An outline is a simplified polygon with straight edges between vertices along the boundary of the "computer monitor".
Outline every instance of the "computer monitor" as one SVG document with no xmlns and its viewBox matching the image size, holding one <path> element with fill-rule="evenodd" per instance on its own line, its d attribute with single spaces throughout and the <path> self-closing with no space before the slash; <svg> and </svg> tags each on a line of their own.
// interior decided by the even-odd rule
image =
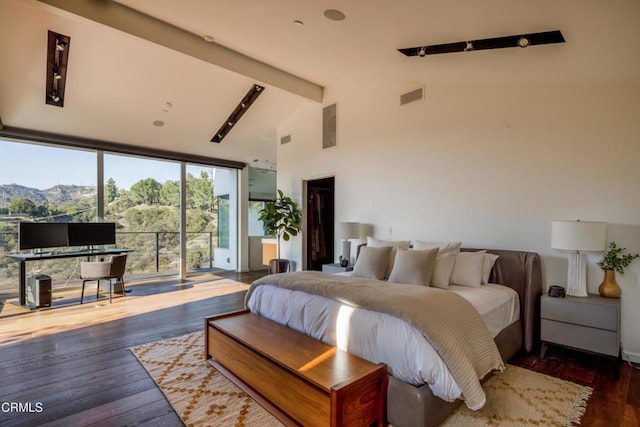
<svg viewBox="0 0 640 427">
<path fill-rule="evenodd" d="M 102 223 L 68 223 L 68 246 L 107 245 L 116 243 L 115 223 L 110 223 L 104 222 Z"/>
<path fill-rule="evenodd" d="M 67 223 L 47 223 L 25 222 L 19 222 L 19 246 L 20 250 L 36 249 L 58 247 L 68 246 L 68 234 Z"/>
</svg>

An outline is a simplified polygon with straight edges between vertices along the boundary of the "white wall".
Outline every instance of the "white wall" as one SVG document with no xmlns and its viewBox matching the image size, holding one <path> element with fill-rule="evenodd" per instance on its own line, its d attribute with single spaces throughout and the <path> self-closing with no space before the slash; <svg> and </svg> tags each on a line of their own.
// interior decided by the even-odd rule
<svg viewBox="0 0 640 427">
<path fill-rule="evenodd" d="M 303 179 L 336 174 L 336 221 L 356 221 L 372 224 L 377 238 L 461 241 L 466 247 L 530 250 L 542 254 L 545 283 L 566 286 L 567 254 L 550 248 L 550 226 L 553 219 L 574 219 L 608 221 L 608 237 L 633 252 L 640 252 L 640 198 L 637 191 L 640 180 L 640 81 L 629 83 L 571 84 L 540 81 L 536 82 L 473 83 L 453 85 L 426 85 L 426 100 L 400 107 L 399 95 L 418 86 L 388 81 L 373 87 L 352 86 L 327 90 L 324 105 L 337 102 L 338 146 L 323 151 L 321 131 L 322 105 L 304 104 L 279 129 L 280 135 L 292 134 L 292 142 L 278 147 L 278 187 L 301 203 Z M 618 281 L 622 288 L 622 335 L 625 352 L 640 362 L 640 309 L 640 261 L 636 261 Z M 588 290 L 595 293 L 603 272 L 596 265 L 599 255 L 589 255 Z M 284 247 L 284 254 L 302 266 L 302 239 L 296 238 Z"/>
</svg>

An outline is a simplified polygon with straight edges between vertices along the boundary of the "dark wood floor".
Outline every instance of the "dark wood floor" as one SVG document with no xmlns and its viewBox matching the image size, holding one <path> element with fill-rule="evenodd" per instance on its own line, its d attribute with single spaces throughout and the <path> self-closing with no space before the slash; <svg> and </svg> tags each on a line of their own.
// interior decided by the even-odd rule
<svg viewBox="0 0 640 427">
<path fill-rule="evenodd" d="M 33 413 L 0 412 L 0 426 L 33 426 L 37 425 L 68 426 L 102 425 L 107 426 L 141 425 L 154 426 L 180 426 L 182 423 L 141 365 L 128 349 L 132 346 L 202 330 L 204 316 L 238 309 L 243 306 L 244 291 L 221 296 L 182 303 L 178 299 L 173 306 L 140 314 L 134 314 L 100 323 L 54 333 L 0 346 L 0 403 L 8 402 L 33 403 Z M 621 379 L 614 382 L 612 368 L 608 360 L 562 349 L 550 348 L 544 361 L 534 355 L 516 357 L 511 363 L 544 373 L 594 387 L 595 391 L 589 402 L 582 426 L 638 426 L 640 418 L 640 372 L 624 364 L 621 368 Z M 138 295 L 164 293 L 170 297 L 172 292 L 183 287 L 172 280 L 138 287 L 133 292 Z M 258 276 L 250 274 L 232 274 L 230 278 L 248 284 Z M 0 319 L 0 331 L 7 322 L 14 322 L 22 316 Z M 37 412 L 36 401 L 42 404 L 42 412 Z M 140 297 L 135 304 L 143 304 L 145 299 Z M 135 302 L 131 299 L 125 303 L 133 306 Z"/>
<path fill-rule="evenodd" d="M 631 367 L 626 361 L 620 364 L 620 379 L 616 381 L 614 377 L 614 368 L 613 363 L 610 359 L 573 350 L 549 346 L 545 359 L 540 359 L 537 351 L 529 355 L 517 355 L 510 363 L 548 375 L 592 387 L 594 391 L 588 402 L 587 409 L 582 419 L 581 426 L 633 427 L 640 426 L 640 370 Z"/>
</svg>

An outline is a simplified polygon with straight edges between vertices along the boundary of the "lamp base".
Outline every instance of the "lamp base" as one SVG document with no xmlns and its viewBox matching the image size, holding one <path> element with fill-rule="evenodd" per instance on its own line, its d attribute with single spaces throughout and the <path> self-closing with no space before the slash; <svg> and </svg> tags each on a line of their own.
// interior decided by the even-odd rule
<svg viewBox="0 0 640 427">
<path fill-rule="evenodd" d="M 351 248 L 351 242 L 347 239 L 344 240 L 342 244 L 342 259 L 350 260 Z"/>
<path fill-rule="evenodd" d="M 569 256 L 569 260 L 566 295 L 580 297 L 588 297 L 587 288 L 586 276 L 587 274 L 587 258 L 586 254 L 580 253 L 576 253 Z"/>
</svg>

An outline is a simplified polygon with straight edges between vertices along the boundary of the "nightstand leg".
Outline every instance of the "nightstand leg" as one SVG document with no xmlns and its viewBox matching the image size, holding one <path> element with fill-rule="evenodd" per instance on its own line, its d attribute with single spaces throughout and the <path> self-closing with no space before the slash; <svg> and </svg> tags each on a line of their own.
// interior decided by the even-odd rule
<svg viewBox="0 0 640 427">
<path fill-rule="evenodd" d="M 540 357 L 540 359 L 544 359 L 546 355 L 547 347 L 547 345 L 544 341 L 541 346 Z"/>
</svg>

